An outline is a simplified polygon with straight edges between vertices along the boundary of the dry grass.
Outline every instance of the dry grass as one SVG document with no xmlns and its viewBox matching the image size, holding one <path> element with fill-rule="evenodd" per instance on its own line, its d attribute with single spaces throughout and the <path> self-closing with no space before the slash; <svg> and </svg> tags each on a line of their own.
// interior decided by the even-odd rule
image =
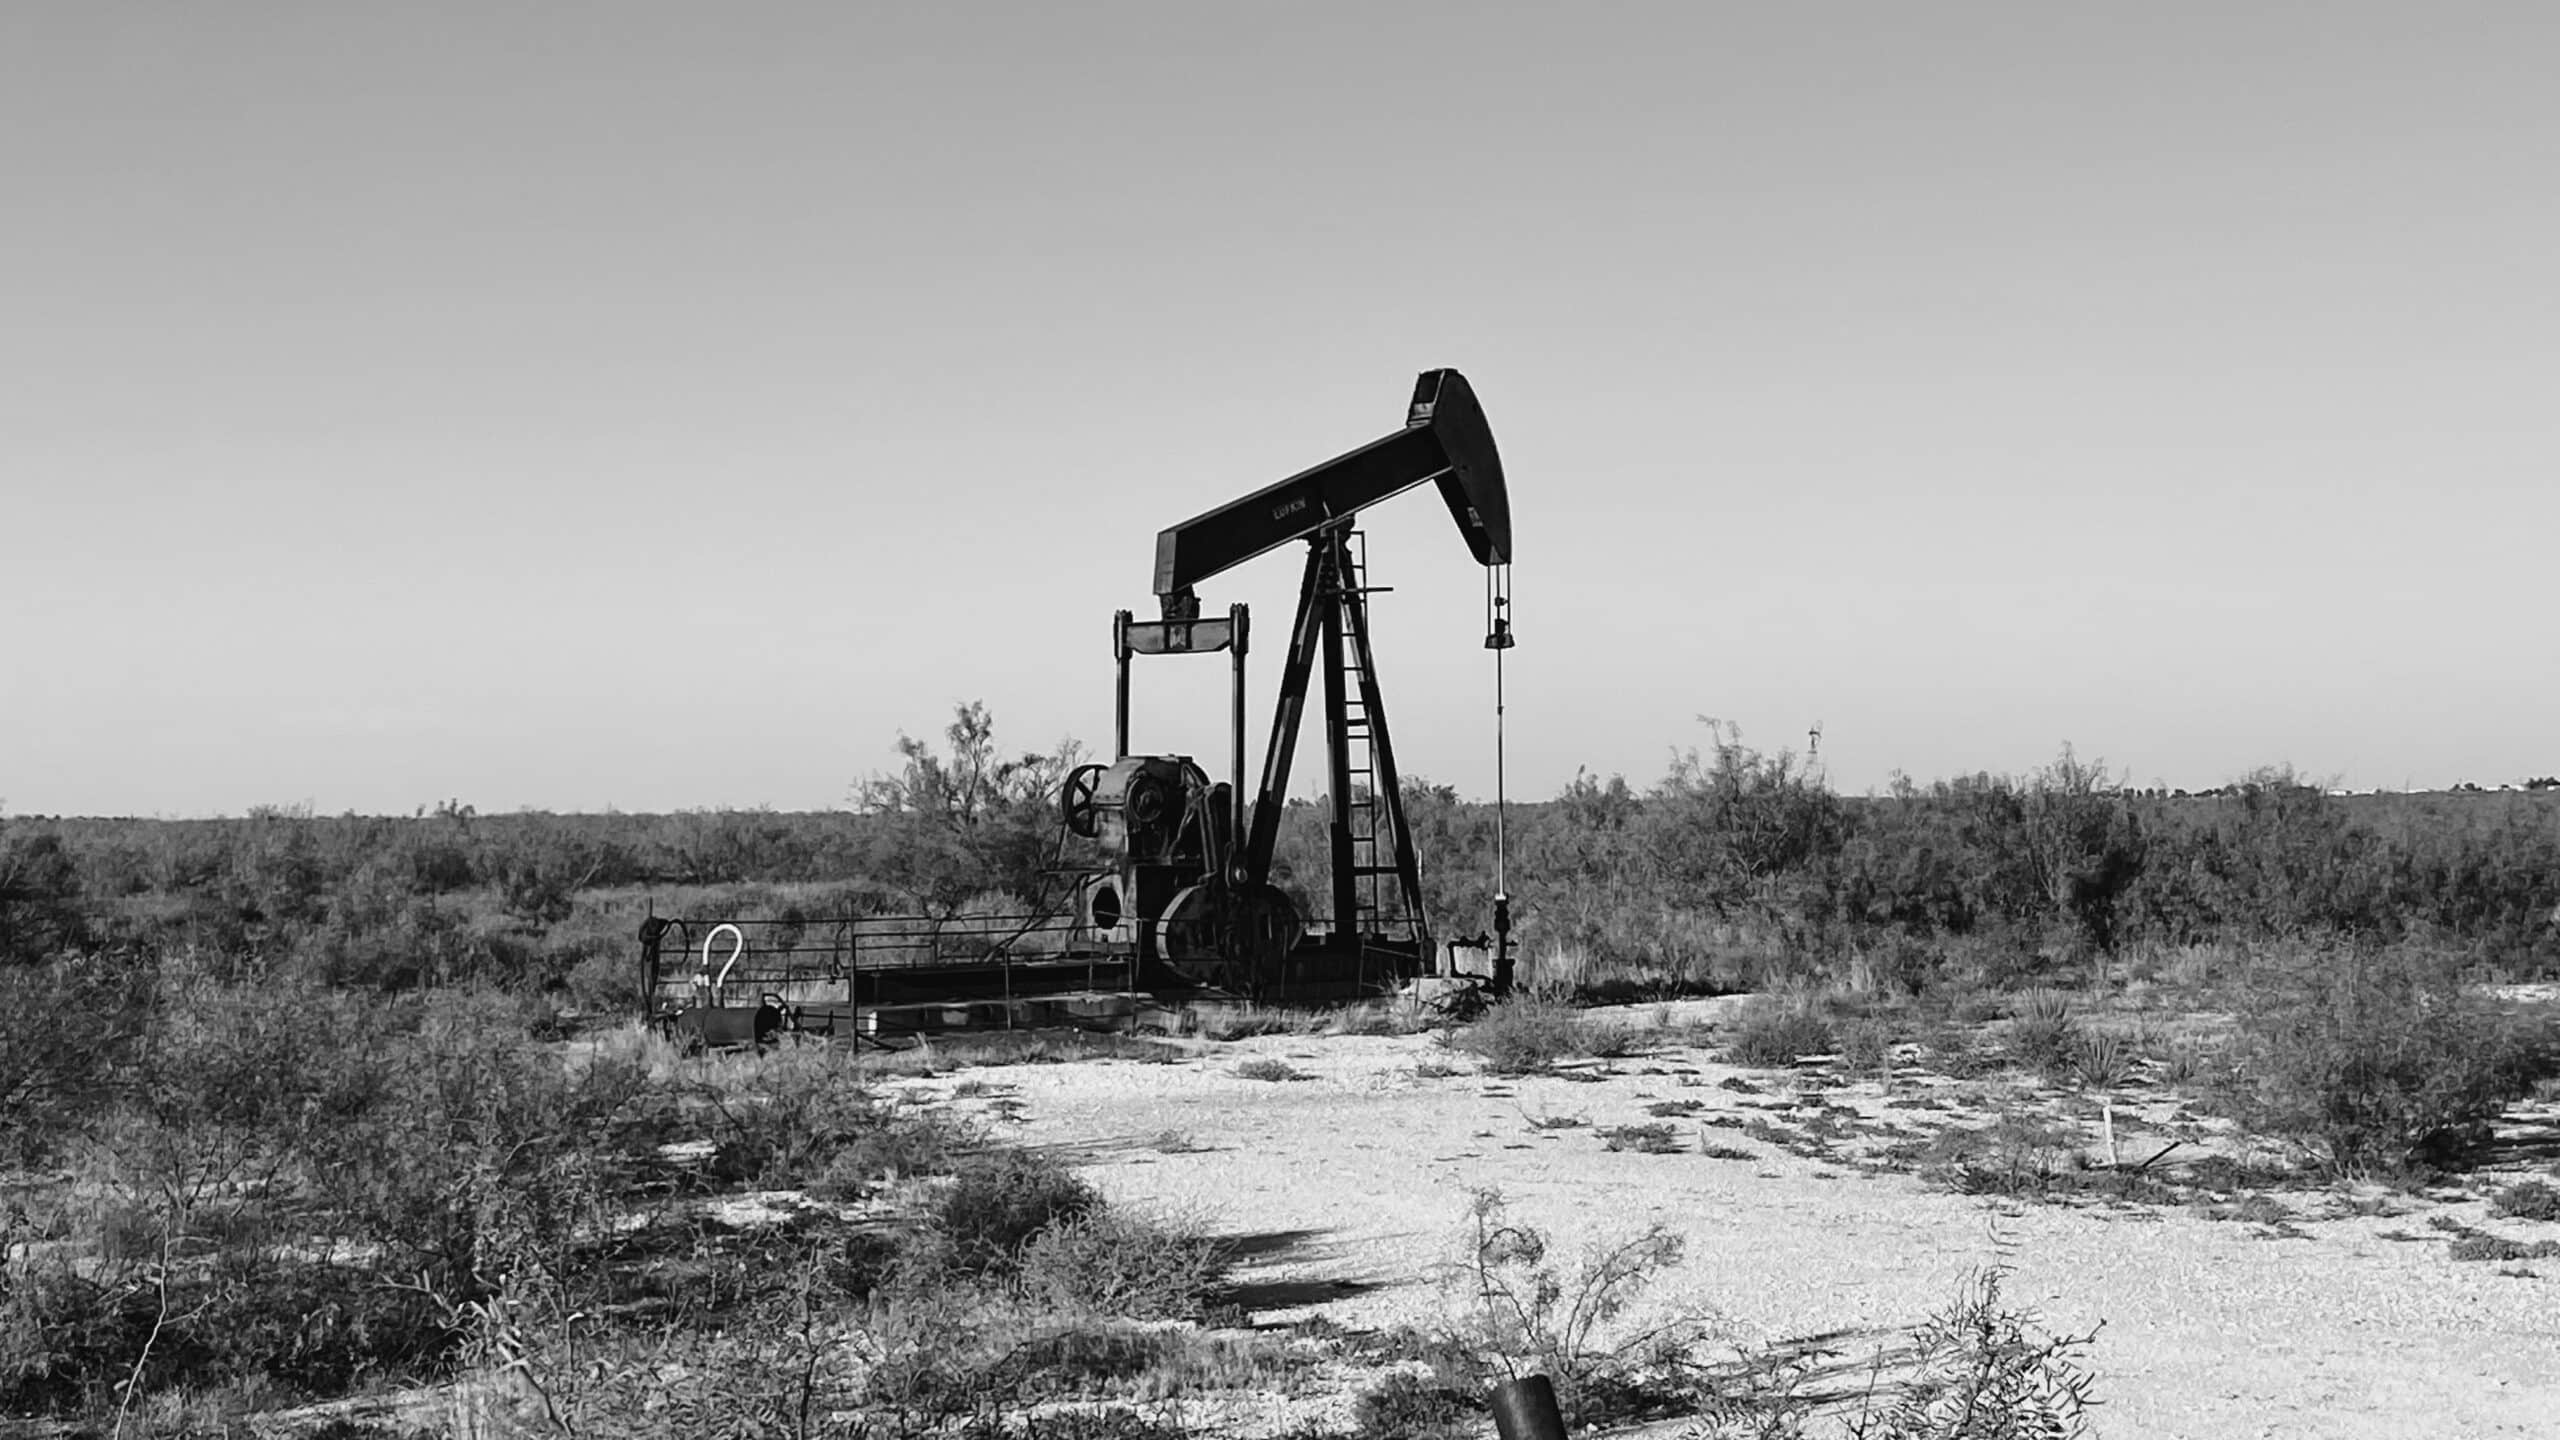
<svg viewBox="0 0 2560 1440">
<path fill-rule="evenodd" d="M 1197 1034 L 1204 1039 L 1224 1042 L 1268 1036 L 1305 1036 L 1320 1033 L 1335 1021 L 1334 1013 L 1309 1007 L 1246 1005 L 1201 1011 Z"/>
</svg>

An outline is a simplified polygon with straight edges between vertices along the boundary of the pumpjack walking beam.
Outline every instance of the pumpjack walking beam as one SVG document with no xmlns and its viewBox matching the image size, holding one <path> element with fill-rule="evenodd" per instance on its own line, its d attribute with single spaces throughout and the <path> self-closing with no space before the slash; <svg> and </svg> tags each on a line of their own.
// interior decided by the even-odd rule
<svg viewBox="0 0 2560 1440">
<path fill-rule="evenodd" d="M 1194 585 L 1250 558 L 1348 521 L 1356 511 L 1434 479 L 1478 563 L 1490 567 L 1510 563 L 1511 527 L 1501 462 L 1488 424 L 1466 378 L 1454 369 L 1426 371 L 1418 379 L 1404 429 L 1158 533 L 1154 586 L 1167 621 L 1197 617 Z"/>
</svg>

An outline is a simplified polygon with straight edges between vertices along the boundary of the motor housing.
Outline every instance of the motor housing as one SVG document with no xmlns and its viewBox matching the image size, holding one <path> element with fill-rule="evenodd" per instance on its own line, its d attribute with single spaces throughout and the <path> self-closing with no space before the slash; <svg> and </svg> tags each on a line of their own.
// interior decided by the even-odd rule
<svg viewBox="0 0 2560 1440">
<path fill-rule="evenodd" d="M 1079 921 L 1095 942 L 1133 946 L 1142 959 L 1160 959 L 1156 925 L 1175 896 L 1211 872 L 1210 838 L 1201 814 L 1214 788 L 1201 768 L 1186 755 L 1124 756 L 1090 779 L 1089 813 L 1070 818 L 1071 826 L 1098 839 L 1113 857 L 1111 869 L 1085 878 L 1078 893 Z"/>
</svg>

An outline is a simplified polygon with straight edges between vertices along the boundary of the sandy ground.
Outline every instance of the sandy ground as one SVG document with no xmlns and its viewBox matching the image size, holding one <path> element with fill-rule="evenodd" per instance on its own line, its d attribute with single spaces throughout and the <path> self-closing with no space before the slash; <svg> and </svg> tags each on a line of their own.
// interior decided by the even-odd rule
<svg viewBox="0 0 2560 1440">
<path fill-rule="evenodd" d="M 1945 1302 L 1969 1271 L 2008 1267 L 2007 1294 L 2059 1330 L 2099 1330 L 2090 1358 L 2101 1379 L 2095 1431 L 2109 1437 L 2560 1437 L 2560 1264 L 2454 1263 L 2430 1217 L 2444 1216 L 2519 1240 L 2560 1238 L 2560 1225 L 2494 1218 L 2480 1199 L 2401 1201 L 2396 1215 L 2348 1215 L 2332 1195 L 2281 1195 L 2294 1218 L 2282 1225 L 2213 1216 L 2205 1206 L 2038 1205 L 1936 1191 L 1908 1174 L 1879 1174 L 1786 1152 L 1731 1126 L 1799 1102 L 1786 1077 L 1716 1065 L 1694 1050 L 1663 1048 L 1524 1080 L 1479 1075 L 1470 1059 L 1420 1036 L 1267 1037 L 1200 1046 L 1178 1063 L 1092 1062 L 973 1071 L 900 1085 L 991 1117 L 1010 1140 L 1061 1148 L 1112 1199 L 1193 1213 L 1224 1234 L 1256 1239 L 1240 1281 L 1258 1323 L 1321 1314 L 1351 1329 L 1439 1319 L 1472 1191 L 1498 1187 L 1515 1217 L 1547 1229 L 1565 1253 L 1663 1222 L 1687 1238 L 1687 1260 L 1654 1287 L 1658 1305 L 1710 1307 L 1762 1341 L 1843 1332 L 1888 1338 Z M 1891 1121 L 1945 1121 L 1887 1107 L 1927 1082 L 1910 1077 L 1824 1086 L 1819 1102 Z M 1647 1104 L 1696 1101 L 1701 1108 L 1674 1121 L 1678 1152 L 1609 1151 L 1600 1129 L 1648 1121 Z M 1240 1061 L 1279 1058 L 1310 1078 L 1276 1083 L 1237 1075 Z M 1709 1144 L 1751 1151 L 1749 1160 L 1708 1158 Z M 1723 1087 L 1733 1077 L 1761 1088 L 1753 1095 Z M 1588 1118 L 1566 1129 L 1531 1123 Z"/>
</svg>

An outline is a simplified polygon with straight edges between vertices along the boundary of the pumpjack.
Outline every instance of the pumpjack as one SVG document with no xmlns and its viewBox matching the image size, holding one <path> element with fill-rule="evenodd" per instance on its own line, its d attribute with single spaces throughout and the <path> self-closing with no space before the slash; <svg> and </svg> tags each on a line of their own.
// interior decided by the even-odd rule
<svg viewBox="0 0 2560 1440">
<path fill-rule="evenodd" d="M 1137 975 L 1250 995 L 1338 993 L 1380 988 L 1421 973 L 1436 956 L 1371 642 L 1364 553 L 1355 524 L 1362 510 L 1434 481 L 1473 556 L 1487 571 L 1489 650 L 1508 650 L 1511 526 L 1503 471 L 1491 430 L 1467 380 L 1453 368 L 1421 373 L 1400 430 L 1159 532 L 1153 576 L 1158 618 L 1117 611 L 1112 627 L 1117 667 L 1113 762 L 1079 767 L 1062 790 L 1063 821 L 1072 832 L 1101 842 L 1110 863 L 1079 881 L 1076 919 L 1083 943 L 1132 957 Z M 1232 659 L 1232 747 L 1228 779 L 1214 780 L 1190 755 L 1129 753 L 1132 661 L 1136 656 L 1225 653 Z M 1248 607 L 1232 603 L 1223 617 L 1203 618 L 1196 585 L 1292 541 L 1306 544 L 1304 572 L 1261 771 L 1248 800 L 1245 771 Z M 1301 724 L 1320 670 L 1331 866 L 1328 913 L 1313 923 L 1271 876 Z M 1496 929 L 1508 935 L 1507 895 L 1496 894 Z"/>
</svg>

